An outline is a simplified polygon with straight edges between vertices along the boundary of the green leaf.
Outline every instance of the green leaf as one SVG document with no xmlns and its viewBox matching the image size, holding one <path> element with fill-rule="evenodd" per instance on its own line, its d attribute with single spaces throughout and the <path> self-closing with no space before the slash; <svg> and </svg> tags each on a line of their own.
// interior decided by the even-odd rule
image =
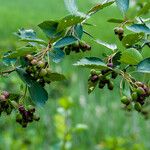
<svg viewBox="0 0 150 150">
<path fill-rule="evenodd" d="M 66 80 L 66 77 L 62 74 L 56 73 L 52 73 L 46 76 L 46 77 L 50 79 L 50 81 L 54 81 L 52 82 L 56 81 L 59 81 Z"/>
<path fill-rule="evenodd" d="M 108 68 L 106 64 L 100 59 L 96 57 L 86 57 L 80 60 L 76 63 L 73 65 L 78 66 L 89 68 L 96 69 L 103 69 Z"/>
<path fill-rule="evenodd" d="M 40 105 L 46 104 L 45 103 L 48 99 L 48 94 L 46 90 L 38 83 L 36 81 L 32 80 L 31 76 L 28 75 L 23 69 L 19 68 L 17 68 L 16 71 L 21 79 L 26 85 L 27 83 L 28 88 L 31 98 L 35 104 Z"/>
<path fill-rule="evenodd" d="M 33 42 L 41 44 L 45 44 L 47 43 L 43 40 L 36 37 L 36 32 L 34 30 L 30 29 L 24 30 L 26 29 L 19 29 L 17 33 L 14 34 L 16 35 L 22 40 L 20 41 L 29 42 Z"/>
<path fill-rule="evenodd" d="M 147 58 L 138 63 L 137 68 L 138 73 L 139 72 L 146 73 L 150 73 L 150 57 L 148 58 Z"/>
<path fill-rule="evenodd" d="M 137 65 L 143 58 L 140 52 L 135 49 L 131 48 L 132 49 L 128 49 L 123 52 L 122 53 L 121 60 L 119 60 L 123 63 L 125 63 L 131 65 Z"/>
<path fill-rule="evenodd" d="M 88 81 L 88 94 L 91 94 L 94 90 L 96 87 L 98 83 L 98 82 L 99 81 L 95 82 Z"/>
<path fill-rule="evenodd" d="M 122 55 L 120 50 L 119 52 L 118 50 L 117 54 L 116 52 L 112 59 L 113 65 L 115 67 L 121 64 L 120 62 L 121 56 Z"/>
<path fill-rule="evenodd" d="M 115 44 L 110 44 L 103 41 L 96 39 L 98 40 L 94 40 L 99 44 L 102 45 L 109 49 L 113 51 L 117 49 L 117 45 Z"/>
<path fill-rule="evenodd" d="M 59 21 L 58 27 L 57 28 L 57 32 L 59 32 L 65 30 L 66 30 L 66 28 L 76 25 L 79 23 L 80 23 L 86 18 L 79 16 L 70 15 L 68 16 L 67 16 Z"/>
<path fill-rule="evenodd" d="M 31 98 L 35 104 L 39 105 L 40 106 L 44 105 L 45 103 L 48 99 L 48 94 L 46 90 L 38 83 L 37 82 L 33 82 L 31 86 L 29 87 L 28 88 Z"/>
<path fill-rule="evenodd" d="M 56 21 L 46 21 L 42 22 L 42 23 L 38 25 L 46 35 L 48 38 L 53 39 L 57 38 L 63 33 L 59 32 L 60 33 L 57 32 L 58 22 Z"/>
<path fill-rule="evenodd" d="M 149 12 L 150 8 L 150 2 L 147 2 L 142 9 L 141 8 L 139 12 L 138 12 L 137 16 L 140 16 Z"/>
<path fill-rule="evenodd" d="M 80 24 L 76 25 L 74 28 L 75 36 L 80 39 L 82 38 L 83 32 L 83 26 Z"/>
<path fill-rule="evenodd" d="M 9 54 L 4 57 L 5 58 L 16 58 L 20 57 L 25 56 L 28 54 L 30 54 L 34 52 L 36 52 L 36 48 L 34 47 L 23 47 L 21 48 L 16 50 L 11 53 L 7 53 Z"/>
<path fill-rule="evenodd" d="M 129 0 L 115 0 L 118 7 L 123 14 L 124 14 L 128 11 L 129 5 Z"/>
<path fill-rule="evenodd" d="M 114 23 L 123 23 L 125 21 L 121 19 L 112 18 L 106 21 L 109 21 L 107 22 Z"/>
<path fill-rule="evenodd" d="M 143 24 L 134 24 L 132 25 L 127 27 L 128 30 L 138 33 L 142 32 L 148 34 L 150 34 L 150 28 L 147 26 Z"/>
<path fill-rule="evenodd" d="M 61 61 L 62 61 L 63 57 L 64 59 L 65 54 L 63 50 L 59 48 L 57 48 L 53 49 L 53 50 L 49 52 L 49 56 L 51 57 L 53 62 L 58 63 Z"/>
<path fill-rule="evenodd" d="M 124 37 L 122 41 L 123 46 L 128 47 L 129 47 L 140 41 L 144 36 L 144 33 L 137 33 L 133 34 L 129 34 Z"/>
<path fill-rule="evenodd" d="M 63 38 L 58 41 L 54 44 L 54 48 L 61 48 L 72 44 L 76 42 L 77 40 L 75 37 L 71 36 L 67 36 Z"/>
<path fill-rule="evenodd" d="M 114 1 L 108 1 L 110 2 L 106 2 L 104 3 L 98 4 L 90 9 L 87 14 L 89 15 L 93 15 L 94 14 L 100 10 L 101 10 L 106 7 L 107 7 L 114 3 Z"/>
</svg>

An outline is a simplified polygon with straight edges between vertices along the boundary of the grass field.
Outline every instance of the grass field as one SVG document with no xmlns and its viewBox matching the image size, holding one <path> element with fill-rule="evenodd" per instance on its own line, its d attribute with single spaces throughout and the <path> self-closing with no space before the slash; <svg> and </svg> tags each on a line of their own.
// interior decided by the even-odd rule
<svg viewBox="0 0 150 150">
<path fill-rule="evenodd" d="M 49 88 L 49 92 L 50 98 L 48 104 L 43 108 L 39 108 L 39 112 L 41 119 L 39 123 L 34 123 L 26 129 L 22 129 L 15 121 L 13 117 L 12 118 L 4 116 L 0 118 L 0 149 L 7 150 L 30 150 L 38 149 L 36 150 L 51 149 L 58 141 L 55 129 L 54 118 L 58 104 L 58 99 L 61 97 L 70 97 L 74 102 L 71 118 L 72 125 L 79 123 L 83 123 L 88 126 L 88 130 L 80 134 L 73 135 L 73 150 L 92 150 L 96 149 L 96 145 L 99 145 L 103 140 L 111 138 L 124 140 L 129 140 L 129 145 L 127 149 L 133 145 L 135 145 L 135 149 L 130 150 L 141 150 L 138 148 L 142 146 L 142 150 L 150 150 L 150 145 L 149 141 L 150 137 L 150 121 L 146 121 L 140 116 L 136 112 L 128 114 L 126 113 L 120 108 L 121 104 L 119 100 L 119 92 L 111 92 L 107 90 L 101 91 L 97 89 L 94 93 L 88 96 L 86 88 L 87 86 L 87 79 L 89 70 L 84 70 L 81 68 L 75 68 L 71 65 L 83 55 L 73 55 L 71 56 L 67 56 L 63 62 L 57 66 L 53 64 L 54 69 L 65 74 L 70 79 L 65 83 L 59 83 L 55 85 L 51 85 Z M 12 33 L 16 31 L 20 28 L 32 28 L 36 30 L 39 36 L 45 38 L 44 36 L 37 26 L 40 23 L 45 20 L 60 18 L 68 14 L 64 5 L 63 0 L 4 0 L 0 0 L 0 49 L 5 48 L 5 49 L 17 47 L 17 40 Z M 95 15 L 89 22 L 96 24 L 96 27 L 87 27 L 87 30 L 95 36 L 102 40 L 112 43 L 117 40 L 113 33 L 113 29 L 114 25 L 107 23 L 107 19 L 113 17 L 120 18 L 120 13 L 115 7 L 109 7 Z M 0 79 L 0 88 L 6 88 L 13 91 L 17 91 L 20 86 L 13 83 L 16 81 L 15 74 L 8 82 L 3 78 Z M 103 47 L 99 46 L 88 39 L 88 42 L 93 46 L 92 52 L 83 54 L 86 56 L 96 55 L 101 56 L 101 54 L 107 50 Z M 84 11 L 88 10 L 92 5 L 91 0 L 85 0 L 80 2 L 79 3 L 79 8 Z M 115 148 L 112 150 L 125 150 L 123 149 Z M 115 87 L 115 91 L 119 88 Z"/>
</svg>

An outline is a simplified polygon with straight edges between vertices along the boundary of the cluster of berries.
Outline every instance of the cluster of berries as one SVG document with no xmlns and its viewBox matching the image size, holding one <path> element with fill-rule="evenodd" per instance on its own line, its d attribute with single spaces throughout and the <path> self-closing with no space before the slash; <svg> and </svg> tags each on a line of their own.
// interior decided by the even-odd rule
<svg viewBox="0 0 150 150">
<path fill-rule="evenodd" d="M 94 84 L 97 83 L 99 83 L 99 85 L 98 85 L 100 89 L 103 89 L 105 86 L 106 84 L 109 90 L 113 90 L 114 86 L 114 84 L 112 80 L 113 79 L 114 79 L 119 75 L 114 71 L 113 71 L 110 69 L 102 70 L 101 72 L 97 71 L 94 69 L 92 69 L 90 75 L 89 79 L 88 81 Z"/>
<path fill-rule="evenodd" d="M 33 79 L 39 83 L 40 83 L 40 85 L 44 87 L 45 85 L 45 83 L 50 84 L 51 83 L 49 78 L 48 77 L 49 74 L 51 74 L 51 71 L 48 66 L 48 63 L 41 60 L 39 61 L 33 56 L 29 54 L 25 57 L 28 62 L 29 65 L 26 67 L 26 71 Z"/>
<path fill-rule="evenodd" d="M 119 40 L 122 41 L 122 40 L 124 36 L 124 29 L 121 27 L 116 27 L 115 29 L 114 27 L 114 32 L 117 36 L 118 35 Z"/>
<path fill-rule="evenodd" d="M 3 91 L 0 95 L 0 116 L 2 112 L 4 112 L 8 115 L 10 115 L 13 109 L 13 107 L 9 101 L 9 97 L 10 95 L 7 91 Z"/>
<path fill-rule="evenodd" d="M 146 97 L 147 99 L 150 95 L 150 88 L 148 86 L 141 82 L 135 82 L 134 85 L 133 89 L 131 91 L 131 98 L 126 97 L 128 96 L 124 96 L 121 98 L 121 102 L 126 105 L 127 108 L 131 108 L 129 110 L 133 109 L 132 108 L 132 102 L 134 105 L 134 109 L 137 111 L 142 113 L 143 115 L 142 107 L 145 103 L 146 101 Z"/>
<path fill-rule="evenodd" d="M 66 54 L 66 55 L 70 55 L 70 53 L 74 51 L 75 53 L 79 53 L 81 49 L 82 52 L 89 51 L 91 50 L 91 46 L 87 44 L 86 43 L 81 41 L 82 42 L 77 42 L 64 48 L 63 48 Z"/>
<path fill-rule="evenodd" d="M 26 128 L 29 122 L 30 123 L 34 121 L 39 121 L 40 119 L 40 117 L 35 114 L 35 108 L 32 106 L 30 104 L 26 110 L 25 107 L 22 105 L 21 104 L 18 108 L 19 113 L 16 115 L 16 122 L 17 122 L 24 128 Z"/>
</svg>

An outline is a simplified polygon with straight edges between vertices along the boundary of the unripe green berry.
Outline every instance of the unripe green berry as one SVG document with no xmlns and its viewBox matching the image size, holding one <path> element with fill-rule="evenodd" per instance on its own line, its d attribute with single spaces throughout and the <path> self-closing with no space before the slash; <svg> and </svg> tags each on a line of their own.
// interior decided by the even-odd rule
<svg viewBox="0 0 150 150">
<path fill-rule="evenodd" d="M 26 58 L 30 61 L 33 60 L 34 57 L 32 55 L 28 54 L 27 56 L 26 54 Z"/>
<path fill-rule="evenodd" d="M 133 101 L 136 101 L 138 98 L 138 96 L 137 92 L 133 92 L 131 96 Z"/>
<path fill-rule="evenodd" d="M 38 115 L 34 114 L 33 118 L 35 121 L 39 121 L 40 119 L 40 117 Z"/>
<path fill-rule="evenodd" d="M 129 103 L 126 107 L 127 110 L 130 111 L 132 110 L 132 105 L 130 104 Z"/>
<path fill-rule="evenodd" d="M 43 68 L 45 65 L 46 64 L 42 61 L 39 61 L 37 65 L 38 65 L 39 68 Z"/>
<path fill-rule="evenodd" d="M 96 74 L 96 70 L 94 69 L 93 68 L 90 72 L 91 75 L 95 75 Z"/>
<path fill-rule="evenodd" d="M 10 92 L 4 91 L 3 90 L 2 95 L 4 95 L 6 99 L 9 98 L 10 94 L 8 93 Z"/>
<path fill-rule="evenodd" d="M 47 74 L 50 75 L 51 73 L 51 69 L 50 68 L 46 68 Z"/>
<path fill-rule="evenodd" d="M 141 82 L 138 81 L 134 83 L 139 87 L 143 87 L 145 85 Z"/>
<path fill-rule="evenodd" d="M 22 115 L 21 114 L 17 114 L 16 117 L 16 122 L 17 122 L 21 123 L 22 121 Z"/>
<path fill-rule="evenodd" d="M 140 103 L 138 102 L 136 102 L 134 106 L 135 110 L 139 112 L 142 110 L 142 107 Z"/>
<path fill-rule="evenodd" d="M 31 112 L 35 112 L 35 107 L 31 105 L 28 105 L 27 110 Z"/>
<path fill-rule="evenodd" d="M 110 80 L 107 84 L 109 90 L 113 90 L 114 86 L 114 83 L 111 81 Z"/>
<path fill-rule="evenodd" d="M 130 100 L 125 96 L 124 95 L 121 99 L 121 102 L 126 105 L 128 105 L 130 102 Z"/>
<path fill-rule="evenodd" d="M 40 73 L 39 74 L 40 77 L 42 77 L 46 76 L 47 72 L 46 69 L 41 69 Z"/>
<path fill-rule="evenodd" d="M 5 96 L 4 95 L 0 95 L 0 101 L 6 101 L 7 100 Z"/>
<path fill-rule="evenodd" d="M 31 62 L 32 65 L 37 65 L 37 63 L 38 63 L 36 59 L 33 59 Z"/>
<path fill-rule="evenodd" d="M 138 87 L 137 90 L 138 95 L 141 95 L 146 94 L 144 89 L 142 87 Z"/>
</svg>

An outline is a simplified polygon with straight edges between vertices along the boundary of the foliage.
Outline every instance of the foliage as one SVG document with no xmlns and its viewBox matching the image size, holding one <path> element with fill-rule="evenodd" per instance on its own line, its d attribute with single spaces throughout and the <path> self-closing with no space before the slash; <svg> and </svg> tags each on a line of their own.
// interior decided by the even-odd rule
<svg viewBox="0 0 150 150">
<path fill-rule="evenodd" d="M 87 13 L 87 17 L 70 15 L 58 20 L 54 20 L 45 21 L 38 25 L 49 39 L 46 41 L 36 37 L 36 33 L 31 29 L 26 30 L 21 28 L 16 34 L 24 44 L 20 49 L 20 47 L 14 51 L 12 50 L 1 50 L 1 57 L 0 63 L 10 68 L 3 67 L 0 71 L 1 76 L 6 76 L 11 75 L 12 72 L 17 72 L 21 80 L 26 84 L 24 88 L 24 94 L 18 96 L 18 100 L 15 100 L 17 103 L 14 107 L 14 100 L 9 96 L 5 96 L 2 91 L 1 97 L 1 101 L 8 101 L 7 109 L 1 111 L 8 111 L 8 107 L 15 108 L 19 113 L 22 106 L 28 98 L 28 92 L 33 104 L 42 105 L 48 100 L 48 95 L 45 89 L 44 90 L 45 85 L 50 84 L 55 81 L 60 81 L 66 79 L 64 75 L 52 71 L 50 66 L 52 62 L 59 62 L 66 58 L 65 55 L 69 55 L 73 52 L 77 53 L 91 50 L 91 46 L 81 39 L 87 33 L 84 29 L 89 18 L 94 14 L 104 8 L 114 3 L 114 1 L 107 3 L 99 4 L 90 9 Z M 77 66 L 87 67 L 92 69 L 88 82 L 88 90 L 91 94 L 97 85 L 102 89 L 106 84 L 109 90 L 113 90 L 113 81 L 116 77 L 121 76 L 120 87 L 121 95 L 123 96 L 121 100 L 127 110 L 132 110 L 133 108 L 148 118 L 149 110 L 145 109 L 148 104 L 149 92 L 149 87 L 148 83 L 141 83 L 135 78 L 131 76 L 129 69 L 131 68 L 134 71 L 142 73 L 149 73 L 149 58 L 143 58 L 142 54 L 143 48 L 149 48 L 150 44 L 149 38 L 150 30 L 144 19 L 136 20 L 137 15 L 144 16 L 146 12 L 148 3 L 132 18 L 127 16 L 128 5 L 129 1 L 121 1 L 123 5 L 116 0 L 117 5 L 123 13 L 123 18 L 116 22 L 116 18 L 110 20 L 118 24 L 114 31 L 123 45 L 121 47 L 117 46 L 113 49 L 110 45 L 92 38 L 90 39 L 95 41 L 99 44 L 105 46 L 110 50 L 111 48 L 111 55 L 107 56 L 103 59 L 98 57 L 88 57 L 82 58 L 79 62 L 74 64 Z M 126 81 L 129 86 L 130 95 L 123 94 L 124 87 L 123 82 Z M 126 35 L 124 34 L 124 27 L 133 32 Z M 23 115 L 24 120 L 31 120 Z M 24 112 L 28 111 L 26 107 Z M 22 127 L 25 127 L 24 123 Z"/>
</svg>

